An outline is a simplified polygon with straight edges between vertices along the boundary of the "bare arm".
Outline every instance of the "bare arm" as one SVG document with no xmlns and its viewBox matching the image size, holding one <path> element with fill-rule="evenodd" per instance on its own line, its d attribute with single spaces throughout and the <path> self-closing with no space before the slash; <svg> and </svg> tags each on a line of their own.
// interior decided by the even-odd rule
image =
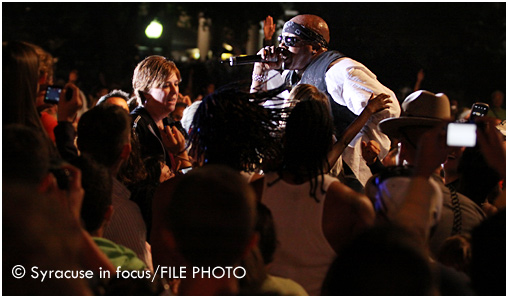
<svg viewBox="0 0 508 298">
<path fill-rule="evenodd" d="M 337 160 L 342 153 L 348 145 L 360 131 L 367 122 L 372 115 L 389 107 L 388 104 L 392 102 L 389 95 L 385 94 L 380 94 L 375 97 L 374 98 L 374 94 L 372 94 L 366 107 L 360 114 L 347 128 L 339 139 L 333 146 L 331 150 L 328 155 L 328 160 L 330 165 L 334 165 Z"/>
<path fill-rule="evenodd" d="M 323 232 L 327 240 L 335 251 L 338 252 L 344 244 L 351 240 L 356 235 L 363 230 L 373 225 L 375 218 L 375 213 L 372 204 L 366 196 L 355 191 L 337 181 L 331 184 L 328 188 L 324 205 L 322 223 Z"/>
</svg>

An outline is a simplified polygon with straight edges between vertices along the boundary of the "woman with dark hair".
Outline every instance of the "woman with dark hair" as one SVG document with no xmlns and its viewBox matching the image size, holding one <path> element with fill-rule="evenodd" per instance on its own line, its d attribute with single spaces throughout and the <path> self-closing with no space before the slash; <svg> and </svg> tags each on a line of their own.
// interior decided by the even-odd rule
<svg viewBox="0 0 508 298">
<path fill-rule="evenodd" d="M 40 61 L 47 58 L 48 54 L 38 46 L 21 41 L 3 42 L 2 84 L 4 87 L 2 93 L 3 125 L 15 123 L 25 125 L 32 128 L 41 133 L 49 147 L 52 158 L 59 159 L 61 155 L 66 161 L 77 156 L 77 151 L 73 143 L 75 133 L 72 123 L 75 119 L 82 102 L 79 96 L 79 90 L 74 84 L 66 84 L 62 90 L 60 97 L 65 99 L 68 95 L 70 100 L 60 100 L 58 104 L 58 124 L 55 128 L 55 135 L 57 148 L 50 138 L 41 120 L 41 116 L 36 107 L 36 102 L 40 88 L 40 83 L 48 80 L 52 72 L 51 67 L 47 61 Z"/>
<path fill-rule="evenodd" d="M 367 197 L 354 191 L 327 173 L 330 169 L 329 152 L 335 152 L 335 161 L 342 151 L 344 138 L 340 138 L 341 142 L 334 143 L 334 127 L 327 98 L 324 94 L 311 85 L 299 85 L 290 93 L 290 99 L 298 101 L 288 116 L 282 142 L 282 150 L 279 164 L 276 171 L 265 173 L 264 177 L 253 183 L 262 201 L 272 212 L 279 243 L 270 271 L 271 274 L 292 279 L 303 286 L 310 295 L 319 295 L 321 286 L 329 266 L 334 260 L 339 249 L 357 233 L 374 222 L 374 209 Z M 384 94 L 371 100 L 373 105 L 383 109 L 386 103 Z"/>
<path fill-rule="evenodd" d="M 3 99 L 2 103 L 3 113 L 3 125 L 15 123 L 25 125 L 34 128 L 42 133 L 46 134 L 42 127 L 41 121 L 36 109 L 35 103 L 39 86 L 38 87 L 39 71 L 39 59 L 33 47 L 23 42 L 3 42 L 3 63 L 2 82 L 3 88 L 2 95 Z"/>
</svg>

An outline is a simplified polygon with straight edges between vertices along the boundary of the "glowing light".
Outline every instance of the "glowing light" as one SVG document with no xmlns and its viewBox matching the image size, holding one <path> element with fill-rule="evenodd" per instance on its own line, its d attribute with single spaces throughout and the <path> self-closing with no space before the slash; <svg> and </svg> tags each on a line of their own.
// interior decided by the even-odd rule
<svg viewBox="0 0 508 298">
<path fill-rule="evenodd" d="M 163 31 L 163 27 L 161 23 L 156 20 L 153 20 L 147 27 L 145 31 L 146 36 L 151 39 L 157 39 L 161 36 Z"/>
<path fill-rule="evenodd" d="M 224 49 L 226 49 L 228 51 L 232 51 L 233 49 L 234 48 L 230 45 L 226 43 L 222 43 L 224 44 L 222 45 Z"/>
<path fill-rule="evenodd" d="M 198 48 L 194 48 L 192 49 L 188 49 L 187 52 L 190 58 L 195 60 L 199 60 L 200 58 L 200 50 Z"/>
<path fill-rule="evenodd" d="M 232 53 L 222 53 L 221 56 L 221 60 L 226 60 L 230 58 L 231 57 L 233 57 Z"/>
</svg>

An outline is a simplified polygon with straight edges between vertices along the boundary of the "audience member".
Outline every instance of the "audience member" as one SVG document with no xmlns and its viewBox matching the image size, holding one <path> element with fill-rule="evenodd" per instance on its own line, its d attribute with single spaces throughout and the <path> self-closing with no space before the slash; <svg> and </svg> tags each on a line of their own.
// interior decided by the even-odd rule
<svg viewBox="0 0 508 298">
<path fill-rule="evenodd" d="M 182 125 L 186 132 L 190 135 L 191 131 L 191 126 L 193 119 L 194 116 L 197 109 L 201 103 L 201 100 L 197 101 L 194 101 L 191 105 L 184 109 L 183 113 L 182 114 L 182 118 L 180 121 Z"/>
<path fill-rule="evenodd" d="M 303 287 L 292 280 L 285 278 L 272 275 L 267 273 L 269 267 L 273 260 L 273 255 L 277 245 L 277 239 L 272 215 L 269 209 L 261 202 L 257 202 L 257 217 L 255 229 L 259 236 L 258 244 L 246 255 L 242 261 L 242 266 L 246 269 L 247 273 L 246 277 L 240 280 L 240 286 L 243 292 L 252 294 L 257 293 L 261 295 L 303 296 L 307 296 L 308 294 Z"/>
<path fill-rule="evenodd" d="M 4 215 L 3 220 L 3 236 L 5 241 L 3 249 L 4 268 L 10 270 L 16 265 L 24 265 L 27 269 L 36 266 L 42 270 L 92 270 L 96 276 L 100 269 L 113 271 L 114 267 L 99 249 L 90 236 L 80 226 L 80 210 L 84 193 L 81 184 L 81 172 L 75 167 L 65 164 L 57 164 L 51 158 L 43 136 L 36 129 L 17 124 L 3 126 L 2 139 L 9 145 L 3 148 L 3 165 L 2 186 Z M 89 294 L 90 290 L 89 286 L 93 288 L 97 285 L 97 279 L 66 280 L 58 279 L 49 279 L 43 284 L 39 279 L 8 279 L 13 274 L 4 272 L 4 293 L 35 295 L 45 294 L 50 295 L 78 295 Z M 82 283 L 88 281 L 88 285 Z"/>
<path fill-rule="evenodd" d="M 100 97 L 96 104 L 97 105 L 104 104 L 102 103 L 107 103 L 117 105 L 123 108 L 128 112 L 130 112 L 128 105 L 129 98 L 129 94 L 127 92 L 120 90 L 116 89 L 103 96 L 101 97 Z"/>
<path fill-rule="evenodd" d="M 36 106 L 40 116 L 42 124 L 51 140 L 55 143 L 55 136 L 53 131 L 57 124 L 57 104 L 45 102 L 45 98 L 47 87 L 53 85 L 54 62 L 53 56 L 39 46 L 31 43 L 25 43 L 34 49 L 39 58 L 39 75 L 38 84 L 39 86 L 36 101 Z"/>
<path fill-rule="evenodd" d="M 33 46 L 24 42 L 4 42 L 2 56 L 2 85 L 9 87 L 2 90 L 2 96 L 5 100 L 2 101 L 2 124 L 5 125 L 15 123 L 28 126 L 37 130 L 44 138 L 47 147 L 50 148 L 49 154 L 56 158 L 58 157 L 58 153 L 55 147 L 44 128 L 36 108 L 36 100 L 39 89 L 40 69 L 39 58 Z"/>
<path fill-rule="evenodd" d="M 183 116 L 183 112 L 188 105 L 187 104 L 182 102 L 178 102 L 175 107 L 175 110 L 170 113 L 170 117 L 176 122 L 181 121 Z"/>
<path fill-rule="evenodd" d="M 184 136 L 185 140 L 188 140 L 189 136 L 187 131 L 183 128 L 181 121 L 183 116 L 183 112 L 188 106 L 186 103 L 182 102 L 177 102 L 174 111 L 169 114 L 171 118 L 174 122 L 174 124 L 182 134 Z"/>
<path fill-rule="evenodd" d="M 366 194 L 373 203 L 376 214 L 376 220 L 377 224 L 396 223 L 398 214 L 405 202 L 407 190 L 411 181 L 413 174 L 413 168 L 405 166 L 394 166 L 392 167 L 387 167 L 377 174 L 372 176 L 368 181 L 366 185 Z M 428 218 L 424 219 L 427 224 L 426 230 L 431 231 L 440 220 L 443 206 L 443 201 L 442 192 L 439 184 L 431 179 L 428 182 L 433 186 L 426 195 L 429 202 L 429 207 Z"/>
<path fill-rule="evenodd" d="M 195 112 L 192 123 L 189 142 L 191 147 L 189 153 L 197 165 L 212 164 L 221 164 L 229 166 L 236 170 L 251 173 L 261 170 L 262 162 L 274 159 L 279 149 L 277 121 L 281 116 L 281 110 L 264 108 L 260 103 L 268 99 L 270 95 L 276 92 L 261 94 L 257 97 L 243 91 L 237 86 L 226 86 L 205 97 Z"/>
<path fill-rule="evenodd" d="M 88 109 L 90 109 L 94 107 L 99 99 L 103 96 L 109 93 L 110 89 L 107 87 L 101 84 L 94 86 L 91 91 L 88 95 L 88 101 L 87 99 L 88 105 Z"/>
<path fill-rule="evenodd" d="M 471 267 L 471 282 L 476 295 L 483 296 L 506 296 L 506 210 L 503 209 L 495 215 L 486 220 L 473 230 L 471 248 L 472 252 Z"/>
<path fill-rule="evenodd" d="M 174 174 L 164 162 L 163 156 L 149 156 L 142 160 L 140 145 L 137 134 L 131 129 L 131 152 L 126 162 L 123 163 L 118 173 L 117 178 L 121 182 L 128 188 L 131 193 L 130 199 L 136 203 L 139 207 L 147 229 L 147 240 L 148 242 L 151 227 L 152 215 L 152 200 L 155 190 L 160 183 L 174 176 Z M 111 104 L 120 106 L 129 112 L 127 104 L 129 99 L 127 93 L 120 90 L 114 90 L 103 97 L 98 101 L 97 105 L 106 104 Z"/>
<path fill-rule="evenodd" d="M 174 110 L 179 92 L 179 84 L 181 80 L 180 73 L 175 64 L 171 61 L 161 56 L 149 56 L 139 63 L 134 71 L 132 83 L 135 94 L 140 101 L 142 105 L 131 112 L 133 120 L 133 128 L 138 135 L 141 146 L 142 158 L 161 155 L 164 156 L 165 162 L 175 173 L 180 169 L 192 166 L 189 160 L 185 147 L 185 138 L 176 127 L 170 127 L 171 122 L 168 115 Z"/>
<path fill-rule="evenodd" d="M 505 96 L 503 92 L 499 90 L 497 90 L 492 93 L 489 108 L 487 115 L 488 116 L 498 119 L 498 123 L 499 122 L 506 120 L 506 112 L 503 105 Z"/>
<path fill-rule="evenodd" d="M 434 211 L 432 196 L 436 191 L 431 177 L 436 171 L 446 158 L 450 150 L 446 145 L 445 121 L 437 121 L 432 128 L 428 128 L 420 137 L 414 160 L 414 168 L 411 180 L 404 194 L 400 208 L 393 217 L 395 223 L 411 232 L 420 245 L 424 250 L 428 251 L 428 241 L 429 237 L 434 231 L 429 229 L 432 225 L 433 217 L 429 216 Z M 434 261 L 434 258 L 429 255 L 436 282 L 436 286 L 439 291 L 439 295 L 450 296 L 473 295 L 468 276 L 442 264 Z"/>
<path fill-rule="evenodd" d="M 77 119 L 79 119 L 83 113 L 85 113 L 88 109 L 87 97 L 82 90 L 79 90 L 78 94 L 80 98 L 82 103 L 83 103 L 80 109 L 78 110 L 77 115 Z M 81 85 L 79 79 L 79 72 L 77 69 L 73 69 L 69 71 L 68 77 L 67 84 L 72 84 L 76 86 L 80 86 Z"/>
<path fill-rule="evenodd" d="M 112 205 L 112 178 L 107 168 L 90 158 L 85 153 L 73 161 L 73 164 L 81 170 L 82 176 L 82 184 L 85 194 L 81 211 L 81 218 L 83 221 L 84 227 L 90 234 L 98 246 L 106 255 L 112 263 L 115 268 L 120 267 L 120 270 L 134 271 L 140 271 L 147 268 L 144 262 L 138 258 L 135 252 L 128 248 L 103 237 L 105 228 L 110 221 L 115 210 Z"/>
<path fill-rule="evenodd" d="M 471 251 L 471 234 L 465 234 L 463 235 L 455 235 L 447 238 L 441 246 L 439 252 L 437 256 L 437 261 L 446 266 L 453 268 L 458 271 L 463 272 L 469 276 L 470 275 Z"/>
<path fill-rule="evenodd" d="M 104 230 L 104 237 L 116 243 L 132 249 L 147 266 L 152 270 L 151 256 L 147 239 L 147 230 L 138 206 L 130 200 L 130 192 L 117 178 L 120 167 L 128 158 L 131 150 L 130 134 L 131 134 L 129 114 L 121 107 L 114 105 L 99 105 L 86 112 L 81 118 L 78 124 L 78 136 L 77 143 L 80 151 L 89 155 L 96 161 L 108 168 L 113 180 L 113 194 L 112 203 L 115 211 L 109 223 Z"/>
<path fill-rule="evenodd" d="M 494 169 L 488 165 L 479 147 L 466 148 L 461 157 L 457 168 L 460 178 L 456 190 L 460 193 L 466 196 L 475 202 L 480 208 L 487 200 L 489 194 L 498 189 L 503 177 Z M 481 176 L 477 174 L 481 172 Z"/>
<path fill-rule="evenodd" d="M 405 230 L 395 225 L 384 225 L 374 227 L 362 233 L 340 251 L 339 255 L 330 267 L 322 287 L 321 295 L 330 296 L 426 296 L 439 294 L 434 284 L 432 270 L 425 252 L 413 236 Z"/>
<path fill-rule="evenodd" d="M 410 166 L 414 165 L 416 161 L 417 145 L 423 134 L 444 121 L 450 121 L 450 106 L 449 101 L 446 95 L 441 93 L 437 94 L 422 90 L 411 93 L 402 104 L 403 113 L 401 117 L 382 120 L 379 125 L 382 131 L 389 136 L 400 140 L 399 164 L 405 163 Z M 438 163 L 430 175 L 440 186 L 443 197 L 443 206 L 440 220 L 436 226 L 434 231 L 430 238 L 430 249 L 433 255 L 437 255 L 439 248 L 446 238 L 456 234 L 468 233 L 485 218 L 485 214 L 473 201 L 459 193 L 452 188 L 448 188 L 444 185 L 443 180 L 439 174 L 442 167 Z M 426 230 L 423 237 L 425 242 L 429 232 Z M 446 157 L 451 150 L 447 148 Z M 425 223 L 430 219 L 424 218 Z M 428 223 L 424 226 L 429 227 Z"/>
<path fill-rule="evenodd" d="M 253 184 L 258 193 L 260 199 L 272 212 L 280 246 L 276 250 L 269 272 L 274 275 L 292 279 L 303 286 L 310 295 L 318 295 L 328 268 L 335 258 L 338 250 L 357 233 L 374 222 L 374 210 L 367 197 L 354 191 L 335 178 L 326 174 L 329 168 L 328 155 L 332 147 L 334 128 L 328 101 L 310 98 L 296 103 L 288 116 L 282 142 L 282 151 L 276 171 L 267 172 Z"/>
<path fill-rule="evenodd" d="M 214 268 L 218 266 L 224 267 L 228 266 L 235 267 L 239 265 L 241 259 L 255 244 L 256 239 L 254 232 L 256 211 L 255 206 L 255 195 L 253 190 L 239 173 L 227 167 L 219 165 L 207 165 L 203 167 L 194 169 L 187 174 L 168 181 L 169 187 L 157 192 L 155 196 L 160 196 L 169 201 L 169 205 L 164 210 L 165 216 L 162 225 L 162 238 L 160 242 L 153 243 L 154 257 L 161 256 L 155 262 L 164 266 L 180 264 L 189 268 L 193 266 Z M 239 291 L 238 281 L 232 274 L 216 280 L 212 275 L 199 273 L 191 278 L 182 278 L 178 291 L 178 295 L 237 295 Z M 175 258 L 167 263 L 170 257 Z M 157 256 L 156 251 L 162 254 Z"/>
</svg>

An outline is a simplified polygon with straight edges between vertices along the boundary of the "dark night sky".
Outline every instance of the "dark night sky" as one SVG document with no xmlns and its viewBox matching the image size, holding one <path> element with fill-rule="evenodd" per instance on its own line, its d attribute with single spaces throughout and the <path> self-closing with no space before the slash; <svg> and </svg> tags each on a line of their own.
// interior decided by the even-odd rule
<svg viewBox="0 0 508 298">
<path fill-rule="evenodd" d="M 300 13 L 316 14 L 324 18 L 330 26 L 332 47 L 363 63 L 377 75 L 380 81 L 396 92 L 404 86 L 413 86 L 419 69 L 425 69 L 425 78 L 421 88 L 436 92 L 444 92 L 466 105 L 479 100 L 488 101 L 490 93 L 496 89 L 506 90 L 506 4 L 502 2 L 480 3 L 452 3 L 429 2 L 415 3 L 383 2 L 361 3 L 312 2 L 279 3 L 265 2 L 259 3 L 215 2 L 199 3 L 148 3 L 140 11 L 140 3 L 53 3 L 2 3 L 3 40 L 21 39 L 41 45 L 59 59 L 57 74 L 63 75 L 72 68 L 78 68 L 89 89 L 98 81 L 99 72 L 103 74 L 109 83 L 115 82 L 127 91 L 131 91 L 129 81 L 139 57 L 134 44 L 148 44 L 143 32 L 149 20 L 156 16 L 162 21 L 169 36 L 166 41 L 169 48 L 171 35 L 179 35 L 171 21 L 183 10 L 187 11 L 194 23 L 200 10 L 210 17 L 216 31 L 214 39 L 218 43 L 225 38 L 217 28 L 223 26 L 232 26 L 232 37 L 240 42 L 245 38 L 245 28 L 249 22 L 257 23 L 269 14 L 275 17 L 282 17 L 283 8 L 292 8 Z M 220 73 L 231 73 L 231 69 Z"/>
</svg>

